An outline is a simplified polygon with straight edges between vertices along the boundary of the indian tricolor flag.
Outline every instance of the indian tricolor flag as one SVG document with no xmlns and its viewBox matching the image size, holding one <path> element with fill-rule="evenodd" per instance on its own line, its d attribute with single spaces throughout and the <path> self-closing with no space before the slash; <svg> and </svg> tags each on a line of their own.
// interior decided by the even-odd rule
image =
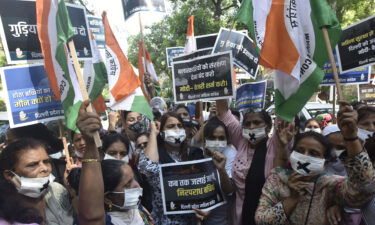
<svg viewBox="0 0 375 225">
<path fill-rule="evenodd" d="M 142 90 L 144 94 L 148 101 L 148 103 L 151 99 L 151 97 L 144 81 L 145 77 L 145 68 L 147 71 L 149 75 L 150 73 L 150 78 L 153 83 L 157 85 L 158 85 L 158 79 L 154 66 L 152 62 L 151 57 L 146 47 L 143 51 L 143 44 L 142 40 L 139 40 L 139 45 L 138 64 L 139 78 L 142 84 L 141 85 Z M 146 57 L 143 57 L 145 53 Z"/>
<path fill-rule="evenodd" d="M 135 73 L 130 62 L 127 59 L 121 49 L 109 24 L 106 12 L 103 12 L 102 19 L 105 33 L 106 55 L 106 63 L 108 78 L 108 82 L 110 94 L 110 108 L 114 110 L 124 110 L 136 112 L 143 114 L 149 118 L 153 119 L 152 111 L 145 97 L 144 96 L 140 87 L 141 83 L 138 77 Z"/>
<path fill-rule="evenodd" d="M 193 15 L 188 18 L 188 27 L 186 37 L 186 41 L 184 49 L 184 53 L 187 54 L 193 52 L 197 50 L 196 41 L 194 35 L 194 15 Z"/>
<path fill-rule="evenodd" d="M 52 89 L 57 100 L 61 100 L 66 120 L 66 126 L 72 130 L 77 130 L 76 125 L 76 120 L 78 115 L 78 111 L 82 102 L 82 97 L 75 72 L 69 56 L 67 45 L 67 43 L 74 35 L 74 31 L 70 21 L 66 6 L 63 0 L 37 0 L 36 2 L 37 22 L 38 34 L 44 58 L 44 64 L 48 77 L 51 89 Z"/>
<path fill-rule="evenodd" d="M 341 27 L 336 17 L 325 0 L 264 0 L 260 1 L 250 0 L 244 0 L 242 3 L 236 18 L 242 22 L 247 24 L 251 35 L 261 50 L 260 57 L 260 64 L 268 68 L 275 69 L 275 102 L 276 114 L 283 119 L 288 121 L 292 121 L 294 116 L 299 112 L 317 89 L 324 76 L 323 72 L 320 68 L 327 61 L 328 57 L 321 29 L 323 27 L 327 27 L 329 33 L 331 45 L 335 46 L 339 39 L 341 34 Z"/>
<path fill-rule="evenodd" d="M 101 113 L 105 108 L 105 104 L 103 96 L 101 95 L 107 80 L 107 71 L 103 60 L 98 49 L 94 36 L 92 32 L 90 32 L 90 40 L 92 48 L 93 53 L 93 57 L 91 60 L 85 61 L 83 72 L 83 76 L 86 86 L 87 91 L 90 99 L 94 102 L 94 106 L 97 113 Z"/>
</svg>

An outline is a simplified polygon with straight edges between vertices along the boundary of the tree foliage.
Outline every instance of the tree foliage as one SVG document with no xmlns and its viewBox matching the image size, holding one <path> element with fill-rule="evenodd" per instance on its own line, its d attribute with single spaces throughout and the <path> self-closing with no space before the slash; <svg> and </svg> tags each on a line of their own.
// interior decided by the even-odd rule
<svg viewBox="0 0 375 225">
<path fill-rule="evenodd" d="M 188 23 L 188 19 L 191 15 L 195 15 L 194 27 L 195 35 L 201 35 L 219 32 L 220 27 L 225 26 L 225 19 L 215 19 L 213 11 L 208 10 L 205 6 L 204 1 L 195 5 L 191 5 L 192 2 L 199 2 L 197 1 L 187 1 L 180 6 L 176 6 L 174 11 L 170 16 L 166 16 L 163 21 L 156 23 L 147 29 L 151 32 L 144 36 L 144 43 L 150 53 L 157 74 L 164 78 L 165 82 L 162 83 L 163 96 L 168 97 L 172 97 L 170 75 L 171 77 L 171 70 L 166 63 L 166 47 L 184 46 L 186 38 L 186 34 Z M 137 67 L 138 67 L 138 40 L 140 39 L 140 35 L 130 36 L 129 41 L 128 57 L 131 63 Z"/>
<path fill-rule="evenodd" d="M 241 1 L 235 0 L 171 0 L 173 7 L 173 12 L 164 18 L 164 20 L 147 28 L 150 32 L 144 37 L 145 44 L 151 55 L 157 74 L 165 79 L 162 89 L 169 93 L 167 97 L 171 97 L 171 84 L 170 80 L 171 74 L 171 69 L 166 66 L 166 47 L 184 46 L 185 42 L 187 26 L 188 24 L 187 20 L 191 14 L 195 16 L 195 35 L 200 35 L 204 34 L 217 33 L 221 27 L 231 28 L 232 24 L 232 20 Z M 327 0 L 337 15 L 338 19 L 342 22 L 342 26 L 344 27 L 367 17 L 371 15 L 375 14 L 375 2 L 372 0 Z M 138 48 L 138 41 L 141 37 L 138 35 L 129 37 L 129 53 L 128 57 L 133 65 L 137 66 Z M 246 29 L 244 25 L 240 23 L 235 23 L 235 30 Z"/>
<path fill-rule="evenodd" d="M 332 8 L 335 12 L 337 17 L 341 23 L 343 27 L 347 26 L 360 20 L 364 19 L 369 16 L 375 14 L 375 1 L 371 0 L 328 0 L 328 2 L 331 6 Z"/>
</svg>

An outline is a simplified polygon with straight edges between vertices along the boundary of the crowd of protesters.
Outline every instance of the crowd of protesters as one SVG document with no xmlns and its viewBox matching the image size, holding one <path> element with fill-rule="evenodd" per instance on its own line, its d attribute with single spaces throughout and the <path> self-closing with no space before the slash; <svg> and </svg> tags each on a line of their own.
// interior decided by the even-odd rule
<svg viewBox="0 0 375 225">
<path fill-rule="evenodd" d="M 295 122 L 287 122 L 277 117 L 273 120 L 265 110 L 259 109 L 248 110 L 241 113 L 230 108 L 227 100 L 218 100 L 211 105 L 207 118 L 183 105 L 168 108 L 163 99 L 159 97 L 153 100 L 154 122 L 140 113 L 128 111 L 109 112 L 109 127 L 103 127 L 99 115 L 85 111 L 89 101 L 82 104 L 77 121 L 78 131 L 70 133 L 70 158 L 60 153 L 64 147 L 62 141 L 42 124 L 10 129 L 7 133 L 6 145 L 0 154 L 0 224 L 32 224 L 61 225 L 71 224 L 158 225 L 191 225 L 200 224 L 231 225 L 273 224 L 319 225 L 330 224 L 375 225 L 375 176 L 373 164 L 375 160 L 375 108 L 364 104 L 350 104 L 344 101 L 340 103 L 340 110 L 330 123 L 314 117 L 301 125 L 297 117 Z M 212 210 L 194 209 L 195 213 L 171 215 L 164 215 L 159 169 L 162 164 L 197 160 L 211 158 L 220 178 L 220 187 L 226 199 L 225 204 Z M 93 137 L 94 132 L 100 132 L 102 147 L 97 149 Z"/>
</svg>

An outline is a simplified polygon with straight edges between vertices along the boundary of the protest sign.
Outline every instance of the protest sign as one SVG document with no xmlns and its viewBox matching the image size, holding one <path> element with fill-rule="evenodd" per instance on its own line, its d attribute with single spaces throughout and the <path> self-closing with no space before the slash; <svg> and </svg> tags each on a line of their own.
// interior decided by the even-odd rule
<svg viewBox="0 0 375 225">
<path fill-rule="evenodd" d="M 233 58 L 234 60 L 234 64 L 246 71 L 255 80 L 258 69 L 259 54 L 257 51 L 253 41 L 245 34 L 241 32 L 230 30 L 223 28 L 221 28 L 217 39 L 214 46 L 213 53 L 223 52 L 228 51 L 232 51 Z"/>
<path fill-rule="evenodd" d="M 371 67 L 363 67 L 350 72 L 345 73 L 341 74 L 340 72 L 339 76 L 340 84 L 343 85 L 364 84 L 371 82 L 369 78 L 371 74 Z M 332 68 L 325 70 L 328 71 L 325 75 L 321 83 L 319 84 L 322 86 L 328 86 L 335 85 L 335 81 L 332 72 Z"/>
<path fill-rule="evenodd" d="M 343 73 L 350 71 L 357 68 L 371 65 L 375 63 L 375 15 L 372 16 L 347 27 L 348 28 L 343 29 L 341 39 L 337 46 L 339 58 L 339 64 L 340 72 Z"/>
<path fill-rule="evenodd" d="M 247 83 L 242 85 L 237 89 L 236 98 L 236 107 L 238 111 L 245 111 L 250 108 L 255 109 L 255 108 L 262 109 L 264 108 L 266 94 L 267 82 L 266 80 L 262 81 L 250 83 Z"/>
<path fill-rule="evenodd" d="M 126 20 L 132 15 L 137 12 L 144 11 L 145 11 L 166 12 L 164 0 L 122 0 L 123 8 L 125 19 Z"/>
<path fill-rule="evenodd" d="M 43 65 L 30 65 L 24 66 L 3 67 L 1 71 L 1 76 L 7 109 L 10 127 L 20 127 L 42 122 L 60 119 L 64 118 L 64 112 L 60 101 L 56 101 L 52 91 L 50 88 L 48 79 Z"/>
<path fill-rule="evenodd" d="M 104 27 L 102 21 L 103 20 L 99 17 L 89 16 L 87 17 L 88 21 L 89 28 L 93 34 L 98 47 L 98 49 L 105 49 L 105 40 Z"/>
<path fill-rule="evenodd" d="M 13 1 L 5 0 L 1 2 L 0 13 L 1 17 L 0 26 L 0 32 L 8 64 L 12 64 L 34 62 L 43 62 L 43 57 L 38 37 L 36 21 L 36 1 Z M 74 28 L 75 35 L 73 39 L 79 59 L 90 59 L 92 55 L 88 29 L 86 17 L 86 13 L 84 7 L 66 3 L 71 21 Z"/>
<path fill-rule="evenodd" d="M 216 168 L 211 158 L 200 160 L 175 163 L 159 164 L 159 171 L 160 179 L 164 213 L 166 215 L 177 214 L 196 213 L 192 208 L 200 209 L 211 210 L 224 204 L 225 202 L 220 186 L 220 179 Z"/>
<path fill-rule="evenodd" d="M 197 47 L 198 51 L 200 49 L 213 48 L 215 44 L 216 40 L 218 36 L 218 33 L 212 33 L 214 34 L 210 34 L 195 36 Z M 248 35 L 248 34 L 247 30 L 241 30 L 237 32 L 239 32 L 244 33 L 242 34 Z"/>
<path fill-rule="evenodd" d="M 370 82 L 371 72 L 371 67 L 363 67 L 356 69 L 353 71 L 345 73 L 339 73 L 339 76 L 340 84 L 343 85 L 361 84 L 368 83 Z M 335 85 L 335 82 L 331 63 L 328 60 L 327 64 L 326 62 L 322 68 L 323 72 L 324 71 L 325 75 L 321 83 L 319 84 L 322 86 L 328 86 Z M 336 51 L 333 51 L 334 58 L 336 62 L 336 66 L 338 67 L 338 61 L 336 53 Z"/>
<path fill-rule="evenodd" d="M 184 54 L 184 47 L 169 47 L 171 48 L 166 48 L 167 63 L 168 67 L 172 67 L 172 62 L 174 58 Z"/>
<path fill-rule="evenodd" d="M 212 48 L 214 45 L 216 41 L 218 34 L 219 33 L 213 33 L 215 34 L 211 34 L 195 36 L 197 48 L 197 50 L 201 49 Z"/>
<path fill-rule="evenodd" d="M 198 100 L 213 100 L 233 97 L 235 95 L 234 91 L 232 55 L 230 51 L 224 53 L 220 53 L 207 56 L 203 56 L 190 60 L 181 61 L 173 63 L 172 75 L 174 92 L 175 103 L 194 102 Z"/>
<path fill-rule="evenodd" d="M 375 85 L 369 84 L 360 84 L 359 87 L 359 100 L 362 101 L 366 102 L 369 105 L 375 105 Z"/>
<path fill-rule="evenodd" d="M 188 54 L 186 54 L 173 58 L 173 63 L 176 62 L 187 60 L 193 59 L 198 57 L 203 56 L 210 55 L 212 53 L 212 49 L 214 48 L 204 48 L 206 49 L 201 49 Z"/>
</svg>

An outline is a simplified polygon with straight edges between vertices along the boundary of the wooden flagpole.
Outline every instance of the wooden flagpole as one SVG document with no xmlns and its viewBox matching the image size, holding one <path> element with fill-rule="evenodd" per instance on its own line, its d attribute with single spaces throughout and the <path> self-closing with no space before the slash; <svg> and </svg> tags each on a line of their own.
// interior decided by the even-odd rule
<svg viewBox="0 0 375 225">
<path fill-rule="evenodd" d="M 336 63 L 334 59 L 334 57 L 331 44 L 330 41 L 328 32 L 326 27 L 323 27 L 322 29 L 325 42 L 326 48 L 332 68 L 333 73 L 338 96 L 338 100 L 344 100 L 344 96 L 343 95 L 341 86 L 340 81 L 338 75 Z"/>
<path fill-rule="evenodd" d="M 72 57 L 75 70 L 80 88 L 82 95 L 83 99 L 85 100 L 89 99 L 88 93 L 86 89 L 86 87 L 81 71 L 75 47 L 73 40 L 72 39 L 69 43 L 70 52 Z M 94 137 L 95 144 L 97 148 L 101 147 L 102 145 L 100 137 L 99 132 L 95 132 L 93 137 Z M 92 104 L 90 103 L 86 110 L 88 111 L 86 112 L 93 112 Z"/>
<path fill-rule="evenodd" d="M 63 149 L 66 159 L 67 168 L 71 168 L 71 164 L 70 155 L 65 134 L 65 130 L 61 120 L 59 120 L 59 127 L 60 137 L 63 143 L 63 148 L 65 149 Z"/>
<path fill-rule="evenodd" d="M 146 62 L 146 52 L 144 44 L 143 27 L 141 17 L 141 12 L 139 12 L 138 15 L 139 18 L 140 32 L 141 41 L 143 58 L 143 65 L 144 71 L 145 73 L 149 71 L 147 71 Z"/>
</svg>

